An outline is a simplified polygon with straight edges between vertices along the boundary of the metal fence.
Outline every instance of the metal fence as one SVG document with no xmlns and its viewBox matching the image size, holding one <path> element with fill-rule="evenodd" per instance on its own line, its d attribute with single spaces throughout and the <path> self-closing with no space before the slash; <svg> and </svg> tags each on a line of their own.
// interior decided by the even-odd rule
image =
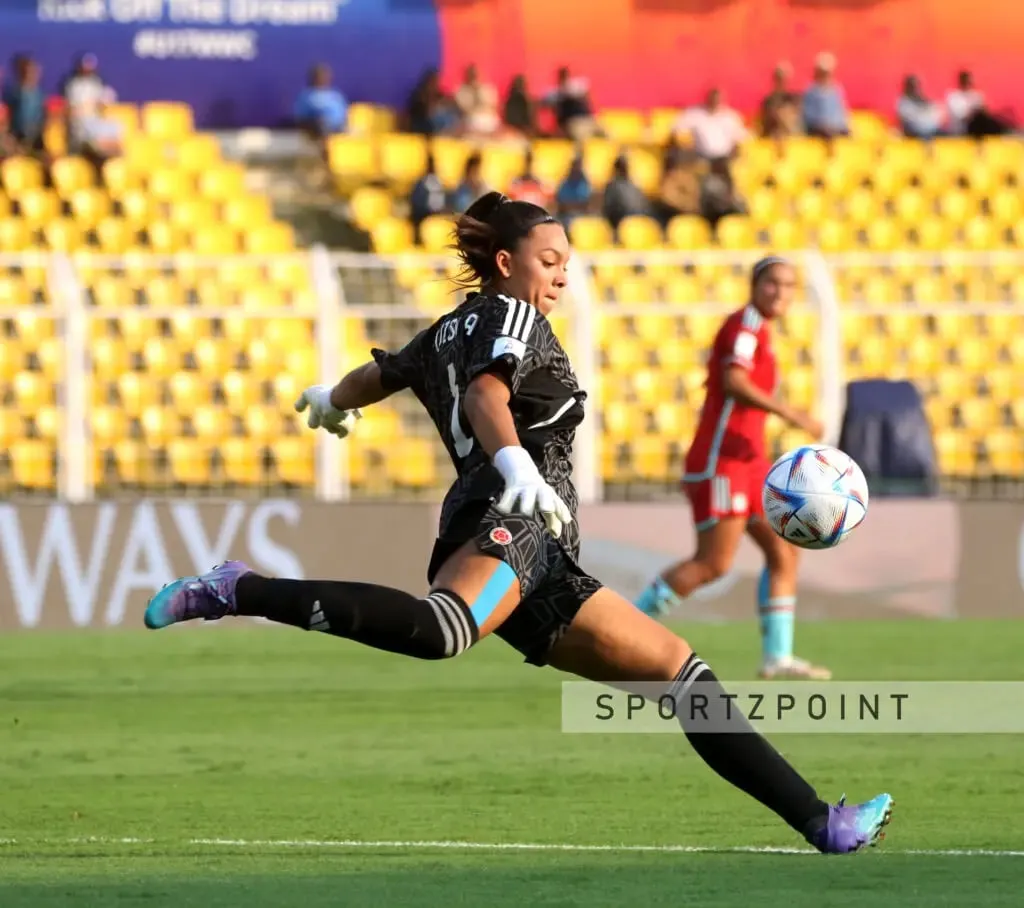
<svg viewBox="0 0 1024 908">
<path fill-rule="evenodd" d="M 371 410 L 355 435 L 345 443 L 308 431 L 291 406 L 303 386 L 333 380 L 368 357 L 370 346 L 396 348 L 458 301 L 451 287 L 452 260 L 416 254 L 387 258 L 315 249 L 294 255 L 227 258 L 35 254 L 0 255 L 0 387 L 4 396 L 0 488 L 6 495 L 31 494 L 85 501 L 122 495 L 314 495 L 322 500 L 436 498 L 453 476 L 450 465 L 417 401 L 402 394 Z M 797 305 L 775 332 L 785 395 L 822 416 L 829 440 L 838 438 L 847 380 L 866 377 L 909 378 L 922 390 L 948 489 L 1004 488 L 1024 477 L 1024 257 L 1010 253 L 909 253 L 837 255 L 795 254 L 802 280 Z M 584 500 L 657 497 L 676 482 L 702 399 L 707 350 L 723 316 L 745 302 L 752 252 L 694 251 L 578 255 L 573 258 L 569 297 L 551 318 L 590 397 L 575 449 L 576 478 Z M 776 452 L 803 439 L 771 421 L 771 443 Z"/>
</svg>

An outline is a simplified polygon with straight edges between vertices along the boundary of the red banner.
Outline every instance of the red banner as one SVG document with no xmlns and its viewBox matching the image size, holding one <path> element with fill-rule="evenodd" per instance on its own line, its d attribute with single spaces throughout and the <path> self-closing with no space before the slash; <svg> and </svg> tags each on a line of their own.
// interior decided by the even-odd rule
<svg viewBox="0 0 1024 908">
<path fill-rule="evenodd" d="M 504 92 L 513 75 L 524 72 L 534 95 L 552 87 L 558 67 L 565 65 L 590 79 L 596 104 L 607 107 L 675 107 L 693 104 L 712 86 L 722 87 L 730 104 L 744 111 L 753 111 L 769 88 L 772 68 L 783 59 L 794 67 L 793 87 L 801 89 L 808 84 L 815 55 L 826 50 L 838 56 L 838 75 L 853 107 L 872 108 L 891 117 L 905 74 L 917 73 L 928 96 L 939 99 L 952 89 L 958 69 L 971 69 L 993 108 L 1015 107 L 1024 71 L 1024 5 L 985 0 L 719 0 L 437 0 L 442 23 L 444 74 L 448 85 L 458 84 L 465 66 L 472 61 Z"/>
</svg>

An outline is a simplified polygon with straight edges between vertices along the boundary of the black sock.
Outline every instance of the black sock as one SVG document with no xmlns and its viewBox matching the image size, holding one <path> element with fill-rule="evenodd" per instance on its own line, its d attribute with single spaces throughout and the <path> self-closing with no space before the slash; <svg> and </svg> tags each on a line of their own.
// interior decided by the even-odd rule
<svg viewBox="0 0 1024 908">
<path fill-rule="evenodd" d="M 239 578 L 235 595 L 239 614 L 262 617 L 306 630 L 314 630 L 353 640 L 378 649 L 424 659 L 439 659 L 457 655 L 477 642 L 479 635 L 476 623 L 464 601 L 453 591 L 439 590 L 422 600 L 404 591 L 367 583 L 273 579 L 250 573 Z"/>
<path fill-rule="evenodd" d="M 766 739 L 751 727 L 741 709 L 733 704 L 709 667 L 693 653 L 679 672 L 669 693 L 675 704 L 677 718 L 695 751 L 720 776 L 776 813 L 795 830 L 806 836 L 815 831 L 828 816 L 828 805 L 818 797 L 816 792 Z"/>
</svg>

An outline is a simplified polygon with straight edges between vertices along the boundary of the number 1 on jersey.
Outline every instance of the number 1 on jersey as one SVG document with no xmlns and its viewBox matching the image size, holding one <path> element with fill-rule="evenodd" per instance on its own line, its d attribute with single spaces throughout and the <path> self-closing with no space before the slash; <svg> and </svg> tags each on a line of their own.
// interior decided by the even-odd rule
<svg viewBox="0 0 1024 908">
<path fill-rule="evenodd" d="M 460 395 L 455 368 L 454 364 L 448 364 L 449 387 L 453 397 L 453 406 L 451 418 L 451 431 L 456 454 L 461 458 L 466 457 L 471 451 L 473 447 L 473 439 L 466 436 L 462 429 L 459 417 L 460 403 Z"/>
</svg>

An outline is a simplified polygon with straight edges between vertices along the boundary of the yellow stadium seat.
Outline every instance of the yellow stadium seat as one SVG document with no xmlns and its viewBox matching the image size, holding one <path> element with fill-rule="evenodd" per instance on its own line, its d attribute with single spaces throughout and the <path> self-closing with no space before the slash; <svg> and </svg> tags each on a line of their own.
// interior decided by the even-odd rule
<svg viewBox="0 0 1024 908">
<path fill-rule="evenodd" d="M 802 223 L 787 219 L 778 221 L 770 227 L 768 232 L 770 237 L 771 245 L 775 250 L 784 251 L 797 250 L 805 248 L 807 244 L 807 231 Z"/>
<path fill-rule="evenodd" d="M 522 148 L 503 144 L 490 144 L 481 149 L 481 177 L 486 185 L 502 191 L 508 187 L 512 180 L 523 171 L 525 155 Z M 554 183 L 549 185 L 559 185 Z"/>
<path fill-rule="evenodd" d="M 168 382 L 168 387 L 173 407 L 180 416 L 187 415 L 202 407 L 209 405 L 211 398 L 211 383 L 207 380 L 200 378 L 195 372 L 179 370 L 170 375 Z"/>
<path fill-rule="evenodd" d="M 222 164 L 200 171 L 197 180 L 197 190 L 205 198 L 216 200 L 226 200 L 247 194 L 245 168 L 236 162 Z"/>
<path fill-rule="evenodd" d="M 646 429 L 644 413 L 631 404 L 624 402 L 611 401 L 606 403 L 600 411 L 601 420 L 605 436 L 612 441 L 627 441 L 645 435 Z"/>
<path fill-rule="evenodd" d="M 7 252 L 18 252 L 28 249 L 33 243 L 32 235 L 33 231 L 25 221 L 19 218 L 11 218 L 7 219 L 0 219 L 0 248 Z"/>
<path fill-rule="evenodd" d="M 217 339 L 211 338 L 200 338 L 196 343 L 193 354 L 200 375 L 209 378 L 217 378 L 233 366 L 233 353 L 226 345 Z"/>
<path fill-rule="evenodd" d="M 43 188 L 44 182 L 44 171 L 40 162 L 33 158 L 14 156 L 0 161 L 0 183 L 9 197 L 17 198 L 27 191 Z"/>
<path fill-rule="evenodd" d="M 148 173 L 148 191 L 155 198 L 172 202 L 195 194 L 195 182 L 192 176 L 183 171 L 170 168 L 162 168 Z"/>
<path fill-rule="evenodd" d="M 1015 226 L 1024 214 L 1024 205 L 1017 191 L 1000 191 L 993 194 L 989 199 L 989 203 L 993 220 L 1000 226 Z"/>
<path fill-rule="evenodd" d="M 572 141 L 560 139 L 541 139 L 533 142 L 531 146 L 533 157 L 533 171 L 536 177 L 548 186 L 559 186 L 568 173 L 576 152 L 576 147 Z"/>
<path fill-rule="evenodd" d="M 112 208 L 110 197 L 103 189 L 90 187 L 76 190 L 70 195 L 70 207 L 74 218 L 84 229 L 93 229 L 104 219 L 110 216 Z"/>
<path fill-rule="evenodd" d="M 294 230 L 290 224 L 279 222 L 273 222 L 255 227 L 243 234 L 243 244 L 246 252 L 255 255 L 270 255 L 290 253 L 296 249 Z"/>
<path fill-rule="evenodd" d="M 908 188 L 898 193 L 894 199 L 895 215 L 906 225 L 911 226 L 917 224 L 925 217 L 933 213 L 929 199 L 919 190 Z"/>
<path fill-rule="evenodd" d="M 432 443 L 426 438 L 407 438 L 398 449 L 385 449 L 386 457 L 385 461 L 387 476 L 393 484 L 399 487 L 420 490 L 432 488 L 437 484 L 437 466 Z"/>
<path fill-rule="evenodd" d="M 112 197 L 118 199 L 122 198 L 128 191 L 141 189 L 144 181 L 144 171 L 133 169 L 125 158 L 115 158 L 105 161 L 101 168 L 102 182 Z"/>
<path fill-rule="evenodd" d="M 241 244 L 238 232 L 227 226 L 220 224 L 206 224 L 193 230 L 189 250 L 199 255 L 232 255 L 241 251 Z"/>
<path fill-rule="evenodd" d="M 145 231 L 149 246 L 154 252 L 163 253 L 176 253 L 187 248 L 184 232 L 168 221 L 159 220 L 147 224 Z"/>
<path fill-rule="evenodd" d="M 643 480 L 654 482 L 667 480 L 670 472 L 669 461 L 670 449 L 664 438 L 641 437 L 631 444 L 632 464 L 637 475 Z"/>
<path fill-rule="evenodd" d="M 203 441 L 186 438 L 175 438 L 168 443 L 166 447 L 171 479 L 174 483 L 186 486 L 203 486 L 211 483 L 211 447 Z"/>
<path fill-rule="evenodd" d="M 749 217 L 742 215 L 727 215 L 718 221 L 715 228 L 715 237 L 719 246 L 725 249 L 752 249 L 758 247 L 757 237 L 754 225 Z"/>
<path fill-rule="evenodd" d="M 328 157 L 330 169 L 341 191 L 346 192 L 375 178 L 378 172 L 378 161 L 375 143 L 371 137 L 344 135 L 336 135 L 328 139 Z"/>
<path fill-rule="evenodd" d="M 699 249 L 706 248 L 711 245 L 711 231 L 707 221 L 701 217 L 694 215 L 679 215 L 672 218 L 668 223 L 666 233 L 668 246 L 675 249 Z"/>
<path fill-rule="evenodd" d="M 656 302 L 657 293 L 653 282 L 644 275 L 634 275 L 620 279 L 614 287 L 616 300 L 626 305 L 647 304 Z"/>
<path fill-rule="evenodd" d="M 852 110 L 849 114 L 850 131 L 853 138 L 869 143 L 878 144 L 885 140 L 889 133 L 889 127 L 883 118 L 876 112 L 869 110 Z"/>
<path fill-rule="evenodd" d="M 607 249 L 614 245 L 614 236 L 610 224 L 603 218 L 595 216 L 582 216 L 571 219 L 569 230 L 572 245 L 581 251 L 597 251 Z"/>
<path fill-rule="evenodd" d="M 144 132 L 149 136 L 163 140 L 179 141 L 190 135 L 194 129 L 194 120 L 192 108 L 188 104 L 177 102 L 158 101 L 144 104 L 141 110 L 141 125 Z"/>
<path fill-rule="evenodd" d="M 446 215 L 434 215 L 426 218 L 420 225 L 420 242 L 424 249 L 430 252 L 443 252 L 454 243 L 454 223 L 452 218 Z"/>
<path fill-rule="evenodd" d="M 81 157 L 62 157 L 52 163 L 51 168 L 51 176 L 54 188 L 61 197 L 69 198 L 77 191 L 94 187 L 96 180 L 96 173 L 92 164 Z"/>
<path fill-rule="evenodd" d="M 467 160 L 474 149 L 467 141 L 459 138 L 447 136 L 435 136 L 430 141 L 430 150 L 434 157 L 435 171 L 444 186 L 451 188 L 457 186 L 461 181 L 463 177 Z"/>
<path fill-rule="evenodd" d="M 875 251 L 891 251 L 902 244 L 902 233 L 896 222 L 890 219 L 879 219 L 866 225 L 865 229 L 868 247 Z"/>
<path fill-rule="evenodd" d="M 405 192 L 426 173 L 429 149 L 426 137 L 417 134 L 396 133 L 376 136 L 380 175 L 401 192 Z"/>
<path fill-rule="evenodd" d="M 156 202 L 142 189 L 128 189 L 117 199 L 123 216 L 134 228 L 139 229 L 147 226 L 150 222 L 158 217 Z"/>
<path fill-rule="evenodd" d="M 84 245 L 85 241 L 82 229 L 74 220 L 67 218 L 57 218 L 44 225 L 42 230 L 45 241 L 50 250 L 61 252 L 69 252 L 77 250 Z"/>
<path fill-rule="evenodd" d="M 392 214 L 393 200 L 391 193 L 386 190 L 375 187 L 360 187 L 354 191 L 349 201 L 352 220 L 357 227 L 365 231 L 371 230 L 375 224 Z"/>
<path fill-rule="evenodd" d="M 931 149 L 931 167 L 942 171 L 967 170 L 978 160 L 978 149 L 977 144 L 973 139 L 959 138 L 940 138 L 930 143 Z"/>
<path fill-rule="evenodd" d="M 993 221 L 985 217 L 975 216 L 966 221 L 963 225 L 963 244 L 968 248 L 979 250 L 990 250 L 1003 245 L 1002 239 L 996 225 Z"/>
<path fill-rule="evenodd" d="M 200 404 L 191 411 L 185 414 L 189 417 L 196 437 L 203 441 L 218 444 L 227 438 L 231 430 L 231 415 L 222 407 L 206 404 Z"/>
<path fill-rule="evenodd" d="M 287 484 L 295 486 L 311 486 L 315 480 L 315 462 L 313 445 L 306 435 L 297 437 L 287 437 L 276 439 L 271 450 L 279 479 Z"/>
<path fill-rule="evenodd" d="M 212 200 L 199 196 L 185 196 L 170 202 L 170 222 L 185 232 L 189 232 L 208 225 L 219 223 L 216 206 Z"/>
<path fill-rule="evenodd" d="M 644 139 L 646 128 L 643 114 L 639 110 L 606 108 L 601 110 L 597 115 L 598 122 L 606 136 L 613 141 L 628 145 L 640 144 Z"/>
<path fill-rule="evenodd" d="M 844 221 L 836 220 L 824 220 L 817 228 L 817 245 L 824 252 L 845 252 L 854 246 L 853 237 L 853 228 Z"/>
<path fill-rule="evenodd" d="M 618 236 L 619 244 L 625 248 L 633 250 L 643 250 L 656 249 L 662 246 L 663 240 L 661 226 L 652 218 L 639 215 L 625 217 L 618 225 Z"/>
<path fill-rule="evenodd" d="M 224 222 L 237 229 L 245 229 L 268 224 L 273 221 L 273 209 L 270 201 L 265 195 L 247 194 L 223 200 L 221 209 Z"/>
<path fill-rule="evenodd" d="M 953 225 L 943 218 L 935 217 L 929 217 L 922 220 L 915 228 L 913 232 L 916 239 L 916 245 L 923 250 L 943 250 L 951 244 L 953 232 Z"/>
<path fill-rule="evenodd" d="M 100 406 L 92 409 L 89 414 L 89 423 L 90 433 L 94 443 L 98 446 L 106 448 L 129 436 L 128 416 L 123 408 L 112 406 Z"/>
<path fill-rule="evenodd" d="M 153 446 L 162 446 L 181 435 L 181 420 L 175 413 L 159 405 L 152 405 L 143 409 L 139 415 L 139 422 L 142 434 L 147 443 Z"/>
<path fill-rule="evenodd" d="M 1024 471 L 1024 438 L 1018 430 L 999 428 L 987 432 L 983 438 L 983 448 L 986 456 L 987 466 L 986 472 L 995 476 L 1020 477 Z"/>
<path fill-rule="evenodd" d="M 47 119 L 44 124 L 42 137 L 43 141 L 43 147 L 46 153 L 53 158 L 63 157 L 68 154 L 67 130 L 57 117 Z"/>
<path fill-rule="evenodd" d="M 155 378 L 166 378 L 172 375 L 182 367 L 181 359 L 176 343 L 165 337 L 151 337 L 145 342 L 142 353 L 147 374 Z"/>
<path fill-rule="evenodd" d="M 10 448 L 9 453 L 11 461 L 12 477 L 16 486 L 23 489 L 34 491 L 48 490 L 56 485 L 53 448 L 50 443 L 36 439 L 27 439 L 15 442 Z"/>
<path fill-rule="evenodd" d="M 222 153 L 220 145 L 215 136 L 207 133 L 194 133 L 178 143 L 176 150 L 178 166 L 190 172 L 197 172 L 212 168 L 222 162 Z"/>
<path fill-rule="evenodd" d="M 652 197 L 657 195 L 663 172 L 661 157 L 653 150 L 641 148 L 632 148 L 628 153 L 630 179 L 644 192 Z"/>
<path fill-rule="evenodd" d="M 123 134 L 127 137 L 134 136 L 140 129 L 139 109 L 133 104 L 127 103 L 117 103 L 115 104 L 107 105 L 104 116 L 115 121 L 122 126 Z"/>
<path fill-rule="evenodd" d="M 414 245 L 414 238 L 412 226 L 406 219 L 388 217 L 379 222 L 374 227 L 371 233 L 374 251 L 380 254 L 386 255 L 411 249 Z"/>
<path fill-rule="evenodd" d="M 19 306 L 28 306 L 31 302 L 31 294 L 27 283 L 20 279 L 0 274 L 0 308 Z M 5 345 L 0 344 L 0 349 Z"/>
<path fill-rule="evenodd" d="M 248 486 L 258 484 L 262 478 L 262 456 L 258 448 L 245 438 L 226 438 L 217 446 L 222 459 L 225 478 L 230 483 Z"/>
<path fill-rule="evenodd" d="M 350 105 L 348 109 L 347 126 L 350 135 L 369 135 L 377 132 L 378 120 L 377 110 L 372 104 L 356 102 Z"/>
<path fill-rule="evenodd" d="M 971 194 L 963 190 L 956 190 L 944 193 L 938 197 L 937 202 L 940 214 L 945 218 L 955 224 L 961 224 L 978 213 L 978 201 Z"/>
<path fill-rule="evenodd" d="M 152 378 L 142 373 L 136 372 L 126 372 L 117 376 L 115 380 L 117 395 L 124 410 L 129 414 L 136 415 L 141 413 L 148 408 L 156 408 L 160 397 L 160 387 Z"/>
<path fill-rule="evenodd" d="M 41 226 L 61 215 L 61 204 L 59 198 L 50 189 L 28 189 L 18 199 L 21 215 L 30 225 Z"/>
<path fill-rule="evenodd" d="M 606 139 L 590 138 L 583 143 L 583 163 L 584 171 L 592 184 L 596 186 L 605 186 L 612 178 L 615 161 L 623 150 L 615 143 Z M 549 185 L 558 186 L 568 174 L 569 166 L 556 179 L 550 181 Z"/>
<path fill-rule="evenodd" d="M 830 215 L 830 200 L 822 191 L 814 189 L 808 189 L 797 194 L 793 204 L 795 215 L 807 225 L 815 225 L 825 218 Z"/>
<path fill-rule="evenodd" d="M 231 412 L 241 414 L 258 405 L 261 398 L 259 383 L 257 376 L 246 372 L 236 371 L 228 371 L 219 378 L 220 384 L 226 404 Z M 293 398 L 287 402 L 292 403 L 299 397 L 297 392 Z"/>
</svg>

